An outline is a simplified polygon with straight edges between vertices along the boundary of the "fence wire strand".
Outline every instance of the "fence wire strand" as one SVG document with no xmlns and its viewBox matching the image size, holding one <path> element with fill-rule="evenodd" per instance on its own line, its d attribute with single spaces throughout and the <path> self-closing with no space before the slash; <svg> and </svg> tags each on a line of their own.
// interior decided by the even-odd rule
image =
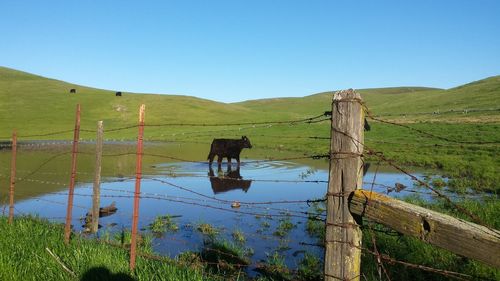
<svg viewBox="0 0 500 281">
<path fill-rule="evenodd" d="M 262 205 L 291 204 L 307 204 L 326 201 L 325 199 L 309 200 L 292 200 L 249 202 L 239 202 L 242 207 L 253 208 L 263 208 L 268 211 L 279 212 L 275 214 L 236 210 L 217 206 L 217 204 L 232 204 L 234 200 L 226 200 L 203 194 L 187 187 L 153 177 L 145 180 L 150 180 L 194 194 L 200 198 L 193 198 L 141 192 L 139 198 L 161 200 L 212 209 L 239 214 L 266 217 L 280 217 L 318 220 L 324 222 L 323 214 L 308 212 L 294 211 L 280 208 L 258 207 Z M 293 120 L 229 123 L 168 123 L 146 124 L 145 127 L 230 127 L 222 130 L 197 131 L 171 134 L 173 135 L 202 136 L 220 132 L 238 131 L 257 128 L 269 128 L 275 125 L 290 125 L 319 123 L 331 120 L 328 116 L 332 112 L 327 112 L 311 117 Z M 376 185 L 387 188 L 387 193 L 392 192 L 394 187 L 375 182 L 380 163 L 388 164 L 428 189 L 433 193 L 420 193 L 429 195 L 434 194 L 443 199 L 461 213 L 467 216 L 477 223 L 499 234 L 500 232 L 488 226 L 475 214 L 452 201 L 450 197 L 428 184 L 398 165 L 392 160 L 386 157 L 383 152 L 373 150 L 347 133 L 332 128 L 332 133 L 342 134 L 350 138 L 358 146 L 363 146 L 366 150 L 365 155 L 375 156 L 378 160 L 376 171 L 370 184 L 372 192 Z M 357 227 L 367 228 L 371 234 L 373 246 L 372 250 L 343 241 L 332 241 L 339 243 L 349 243 L 354 247 L 359 247 L 362 251 L 373 255 L 379 267 L 379 279 L 382 279 L 382 272 L 387 280 L 391 280 L 387 270 L 385 264 L 398 264 L 402 266 L 421 270 L 460 280 L 469 280 L 475 276 L 431 267 L 394 259 L 386 254 L 382 254 L 377 246 L 375 231 L 370 224 Z M 344 100 L 336 102 L 356 101 L 362 104 L 365 109 L 368 118 L 376 122 L 402 127 L 418 133 L 427 137 L 459 145 L 498 145 L 500 141 L 461 141 L 438 135 L 400 123 L 385 120 L 378 117 L 392 115 L 381 115 L 377 116 L 370 114 L 366 104 L 359 100 Z M 318 159 L 327 158 L 331 160 L 363 156 L 359 154 L 346 154 L 342 152 L 331 152 L 328 154 L 306 155 L 277 159 L 255 160 L 248 160 L 247 163 L 256 163 L 305 159 Z M 63 152 L 50 157 L 23 177 L 17 177 L 16 180 L 66 187 L 65 183 L 28 178 L 37 173 L 44 174 L 57 174 L 50 172 L 38 172 L 45 166 L 59 157 L 72 152 Z M 331 137 L 311 136 L 276 136 L 261 134 L 257 137 L 329 140 Z M 143 153 L 142 156 L 154 157 L 193 163 L 206 163 L 206 161 L 193 161 L 168 155 Z M 47 137 L 69 133 L 74 130 L 64 130 L 54 132 L 25 135 L 19 134 L 19 138 Z M 118 198 L 133 198 L 133 191 L 101 188 L 105 191 L 131 193 L 130 195 L 102 194 L 101 197 Z M 325 183 L 329 181 L 306 181 L 251 179 L 244 179 L 253 181 Z M 107 129 L 106 132 L 114 132 L 136 128 L 138 124 Z M 50 142 L 32 143 L 22 143 L 18 146 L 37 147 L 48 146 Z M 137 155 L 136 151 L 127 153 L 104 154 L 103 157 L 113 157 Z M 52 204 L 67 205 L 65 203 L 45 198 L 35 198 L 36 201 L 41 201 Z M 140 253 L 145 258 L 164 260 L 164 257 Z M 349 224 L 324 224 L 344 228 L 355 227 Z M 76 192 L 75 196 L 90 197 L 93 195 Z M 53 195 L 67 195 L 67 192 L 52 192 Z M 0 147 L 9 148 L 9 143 L 1 143 Z M 22 215 L 26 214 L 15 207 L 15 212 Z M 244 267 L 251 266 L 248 264 L 235 264 L 235 266 Z M 343 197 L 345 193 L 328 194 Z M 92 133 L 95 131 L 82 129 L 79 131 Z M 440 147 L 445 145 L 439 144 L 431 144 L 430 146 Z M 93 153 L 79 152 L 79 154 L 95 155 Z M 232 255 L 221 250 L 220 254 L 225 255 Z M 88 207 L 75 205 L 77 207 L 88 210 Z M 216 249 L 203 247 L 208 250 L 220 251 Z M 389 143 L 389 142 L 373 140 L 373 142 Z M 251 265 L 257 267 L 263 265 L 256 263 Z M 231 128 L 235 126 L 251 126 L 247 127 Z M 420 192 L 413 190 L 408 190 L 404 192 Z M 196 244 L 188 241 L 183 242 L 187 244 Z M 0 139 L 10 139 L 9 135 Z M 9 176 L 0 174 L 3 179 Z M 202 177 L 215 178 L 212 176 L 198 176 Z M 389 232 L 381 230 L 386 234 L 390 236 Z M 329 276 L 341 280 L 347 279 Z M 419 143 L 414 146 L 425 146 Z M 233 258 L 241 258 L 232 254 Z M 415 115 L 429 113 L 414 113 Z M 216 266 L 221 263 L 211 263 Z M 457 113 L 453 111 L 443 113 Z"/>
</svg>

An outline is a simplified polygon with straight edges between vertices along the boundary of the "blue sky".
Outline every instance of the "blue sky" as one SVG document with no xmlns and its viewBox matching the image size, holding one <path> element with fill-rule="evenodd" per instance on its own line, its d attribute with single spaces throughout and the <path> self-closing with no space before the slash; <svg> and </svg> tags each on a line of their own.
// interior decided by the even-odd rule
<svg viewBox="0 0 500 281">
<path fill-rule="evenodd" d="M 346 1 L 280 0 L 121 1 L 101 0 L 73 1 L 51 0 L 43 1 L 1 0 L 0 5 L 0 65 L 70 82 L 100 88 L 125 91 L 188 95 L 225 102 L 284 96 L 303 96 L 336 89 L 399 86 L 426 86 L 448 88 L 487 77 L 500 74 L 500 1 L 490 0 Z"/>
</svg>

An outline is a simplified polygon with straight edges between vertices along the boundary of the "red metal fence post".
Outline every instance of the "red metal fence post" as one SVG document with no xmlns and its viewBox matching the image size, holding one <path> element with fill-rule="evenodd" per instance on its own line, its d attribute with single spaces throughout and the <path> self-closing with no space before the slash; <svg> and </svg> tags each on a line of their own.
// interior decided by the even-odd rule
<svg viewBox="0 0 500 281">
<path fill-rule="evenodd" d="M 65 226 L 64 239 L 65 243 L 68 244 L 70 239 L 71 229 L 72 211 L 73 205 L 74 189 L 76 177 L 77 156 L 78 150 L 78 146 L 80 126 L 80 104 L 77 104 L 75 125 L 72 152 L 72 157 L 71 174 L 69 190 L 67 210 Z"/>
<path fill-rule="evenodd" d="M 9 224 L 12 224 L 14 215 L 14 190 L 16 178 L 16 165 L 17 143 L 17 134 L 15 130 L 14 129 L 12 136 L 12 148 L 11 169 L 10 180 L 9 201 L 9 221 L 8 219 Z"/>
<path fill-rule="evenodd" d="M 139 203 L 140 189 L 142 174 L 142 167 L 143 145 L 144 124 L 145 112 L 145 105 L 141 104 L 139 112 L 139 130 L 137 143 L 136 172 L 136 177 L 134 199 L 134 205 L 132 226 L 131 235 L 130 261 L 130 269 L 134 271 L 136 259 L 136 246 L 139 211 Z"/>
</svg>

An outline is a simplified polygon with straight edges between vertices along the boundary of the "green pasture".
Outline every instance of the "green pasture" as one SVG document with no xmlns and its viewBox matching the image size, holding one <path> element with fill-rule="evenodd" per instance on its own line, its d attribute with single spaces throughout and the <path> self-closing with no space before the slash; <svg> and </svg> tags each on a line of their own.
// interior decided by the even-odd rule
<svg viewBox="0 0 500 281">
<path fill-rule="evenodd" d="M 74 125 L 76 104 L 81 104 L 81 138 L 89 140 L 95 138 L 94 130 L 98 120 L 104 120 L 105 131 L 137 124 L 139 104 L 146 104 L 146 125 L 145 140 L 156 141 L 199 142 L 208 145 L 214 137 L 240 137 L 244 134 L 250 138 L 255 149 L 272 149 L 306 155 L 325 154 L 329 149 L 329 141 L 324 139 L 330 136 L 328 121 L 306 124 L 300 122 L 270 125 L 258 125 L 246 124 L 231 126 L 180 126 L 168 124 L 213 124 L 246 123 L 269 121 L 298 120 L 319 115 L 331 109 L 332 92 L 315 94 L 299 98 L 282 98 L 255 100 L 228 104 L 186 96 L 123 93 L 122 97 L 114 96 L 115 90 L 102 90 L 72 84 L 0 67 L 0 139 L 8 140 L 14 128 L 18 131 L 20 141 L 39 139 L 71 139 Z M 420 87 L 402 87 L 359 90 L 371 115 L 404 124 L 410 128 L 381 123 L 368 119 L 372 129 L 365 136 L 367 148 L 381 152 L 399 164 L 436 168 L 451 179 L 451 186 L 463 191 L 468 187 L 485 191 L 497 191 L 499 187 L 500 123 L 500 75 L 446 90 Z M 105 140 L 136 140 L 137 128 L 133 127 L 128 129 L 105 132 Z M 49 133 L 59 131 L 68 132 L 47 136 L 28 136 Z M 411 128 L 427 132 L 438 137 L 423 134 Z M 73 88 L 77 90 L 76 95 L 68 92 Z M 376 157 L 367 157 L 373 161 L 378 161 Z M 205 155 L 200 155 L 199 160 L 204 160 Z"/>
<path fill-rule="evenodd" d="M 245 135 L 249 137 L 254 148 L 245 152 L 245 157 L 267 158 L 321 155 L 329 152 L 329 120 L 315 123 L 288 122 L 281 124 L 265 125 L 251 124 L 266 121 L 297 120 L 320 115 L 331 108 L 332 91 L 298 98 L 283 98 L 256 100 L 227 104 L 186 96 L 126 93 L 122 89 L 104 90 L 85 87 L 0 67 L 0 140 L 8 141 L 13 129 L 18 130 L 19 141 L 42 140 L 71 140 L 74 124 L 76 104 L 81 104 L 82 112 L 81 138 L 88 141 L 96 137 L 93 131 L 98 120 L 104 120 L 106 140 L 136 140 L 137 127 L 115 131 L 110 129 L 137 125 L 139 104 L 146 104 L 146 125 L 145 137 L 148 142 L 201 143 L 200 149 L 188 155 L 173 155 L 197 161 L 205 160 L 211 140 L 216 137 L 236 138 Z M 457 203 L 481 217 L 488 225 L 498 229 L 498 196 L 500 177 L 500 75 L 446 90 L 421 87 L 402 87 L 359 90 L 371 115 L 405 125 L 405 127 L 380 122 L 367 118 L 372 130 L 365 133 L 365 150 L 380 152 L 386 157 L 399 165 L 428 167 L 447 178 L 445 185 L 458 193 L 474 191 L 496 193 L 484 196 L 484 201 L 462 201 Z M 204 267 L 188 267 L 168 259 L 160 262 L 139 258 L 137 270 L 133 273 L 128 270 L 128 255 L 126 250 L 76 236 L 68 247 L 63 245 L 61 226 L 30 218 L 16 218 L 14 227 L 7 225 L 6 218 L 0 218 L 0 280 L 78 280 L 100 268 L 112 278 L 131 277 L 137 280 L 220 280 L 224 279 L 206 271 Z M 464 273 L 476 280 L 494 280 L 500 278 L 498 271 L 465 258 L 461 258 L 411 238 L 375 232 L 378 250 L 397 259 Z M 399 280 L 446 280 L 447 276 L 441 277 L 387 263 L 388 274 Z M 104 171 L 112 175 L 125 173 L 135 167 L 133 155 L 117 164 L 111 160 L 104 160 Z M 363 256 L 362 269 L 367 280 L 378 280 L 378 265 L 372 256 Z M 442 202 L 427 203 L 418 198 L 408 198 L 414 203 L 467 219 Z M 93 156 L 91 147 L 87 146 L 84 154 L 80 155 L 80 168 L 86 171 L 92 171 Z M 69 154 L 62 154 L 59 160 L 41 169 L 58 169 L 66 171 L 70 160 Z M 316 280 L 320 265 L 312 258 L 303 272 L 310 272 L 311 280 Z M 40 166 L 21 153 L 18 160 L 28 170 Z M 250 123 L 230 126 L 178 126 L 182 123 L 205 124 Z M 45 248 L 49 248 L 76 276 L 64 270 Z M 37 151 L 40 159 L 55 157 L 53 151 Z M 371 232 L 365 231 L 364 246 L 372 248 Z M 279 255 L 271 255 L 267 265 L 280 265 Z M 366 159 L 375 163 L 382 161 L 377 155 L 366 155 Z M 322 233 L 322 226 L 308 225 L 312 232 Z M 45 136 L 28 136 L 67 130 L 63 133 Z M 149 145 L 149 153 L 161 154 L 158 148 Z M 277 274 L 273 280 L 288 280 L 282 275 Z M 122 91 L 123 97 L 115 97 L 114 91 Z M 8 168 L 0 166 L 2 174 L 7 174 Z M 380 225 L 374 225 L 375 230 L 386 231 Z M 8 154 L 3 154 L 3 162 L 8 163 Z M 76 94 L 68 93 L 71 88 L 78 90 Z M 37 195 L 35 189 L 25 196 Z M 130 147 L 124 146 L 122 152 L 129 152 Z M 67 152 L 69 146 L 65 146 L 60 153 Z M 324 159 L 320 165 L 328 165 Z M 143 251 L 151 251 L 146 246 Z"/>
<path fill-rule="evenodd" d="M 2 239 L 0 239 L 0 280 L 133 280 L 225 280 L 212 274 L 207 274 L 201 269 L 194 269 L 184 266 L 173 260 L 169 259 L 157 260 L 138 257 L 136 270 L 132 273 L 129 268 L 129 255 L 127 250 L 119 245 L 113 246 L 108 243 L 116 244 L 120 241 L 113 240 L 100 242 L 79 236 L 73 236 L 70 244 L 66 246 L 63 242 L 63 225 L 51 224 L 47 221 L 28 217 L 16 218 L 13 225 L 8 225 L 6 217 L 0 217 L 0 229 L 2 233 Z M 139 247 L 142 252 L 147 252 L 151 245 L 145 245 Z"/>
</svg>

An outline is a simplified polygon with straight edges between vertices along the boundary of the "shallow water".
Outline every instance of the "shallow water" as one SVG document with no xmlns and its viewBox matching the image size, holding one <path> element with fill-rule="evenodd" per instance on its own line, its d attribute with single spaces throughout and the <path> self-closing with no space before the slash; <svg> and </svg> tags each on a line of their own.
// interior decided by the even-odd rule
<svg viewBox="0 0 500 281">
<path fill-rule="evenodd" d="M 322 198 L 326 193 L 328 177 L 328 162 L 324 160 L 272 161 L 264 159 L 263 155 L 277 159 L 289 158 L 293 153 L 266 151 L 244 151 L 243 162 L 238 170 L 235 164 L 229 169 L 225 162 L 219 171 L 215 164 L 212 171 L 204 160 L 207 146 L 196 144 L 151 144 L 146 147 L 143 179 L 141 185 L 142 198 L 140 202 L 139 228 L 148 233 L 148 226 L 157 216 L 172 215 L 180 228 L 175 232 L 168 232 L 154 239 L 154 249 L 159 253 L 173 257 L 182 252 L 189 250 L 202 251 L 204 237 L 197 229 L 198 224 L 207 223 L 217 228 L 221 239 L 233 240 L 232 233 L 237 230 L 243 232 L 246 240 L 245 246 L 253 249 L 254 253 L 251 258 L 253 263 L 268 259 L 267 255 L 277 251 L 284 256 L 289 267 L 296 268 L 305 251 L 321 257 L 324 249 L 315 245 L 318 240 L 306 233 L 307 214 L 314 211 L 306 201 Z M 18 180 L 16 186 L 15 214 L 35 214 L 57 222 L 65 222 L 70 157 L 68 144 L 51 146 L 36 145 L 20 147 L 18 158 Z M 101 190 L 101 207 L 115 202 L 118 210 L 115 214 L 100 219 L 101 226 L 98 236 L 131 228 L 133 202 L 135 158 L 133 145 L 121 143 L 109 143 L 105 146 Z M 364 177 L 364 188 L 398 197 L 417 194 L 431 201 L 432 196 L 422 189 L 415 187 L 410 177 L 385 167 L 370 165 Z M 93 168 L 93 146 L 83 144 L 78 160 L 78 171 L 73 213 L 73 230 L 81 233 L 84 229 L 82 220 L 91 207 Z M 0 184 L 7 187 L 10 151 L 4 149 L 0 154 Z M 281 221 L 291 221 L 294 227 L 282 237 L 274 234 Z M 1 194 L 2 203 L 7 202 L 7 190 L 2 188 Z M 395 187 L 396 182 L 407 187 L 397 193 Z M 165 156 L 186 159 L 194 162 L 180 162 Z M 237 200 L 242 207 L 232 209 L 231 204 Z M 422 173 L 416 172 L 415 176 L 422 177 Z M 260 204 L 271 201 L 275 204 Z M 7 210 L 4 203 L 1 210 Z M 317 218 L 325 218 L 320 213 Z"/>
</svg>

